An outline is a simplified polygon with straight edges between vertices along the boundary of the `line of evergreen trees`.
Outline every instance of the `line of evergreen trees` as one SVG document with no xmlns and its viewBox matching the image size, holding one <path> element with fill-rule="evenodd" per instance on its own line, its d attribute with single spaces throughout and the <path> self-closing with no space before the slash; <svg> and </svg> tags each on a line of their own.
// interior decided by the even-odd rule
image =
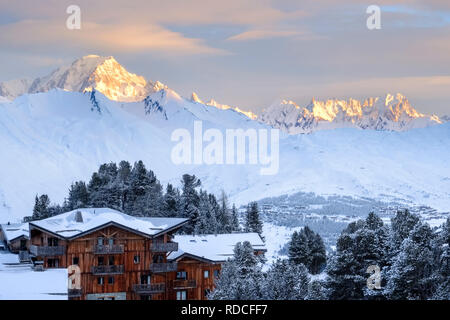
<svg viewBox="0 0 450 320">
<path fill-rule="evenodd" d="M 376 214 L 370 213 L 367 218 L 350 224 L 341 234 L 337 242 L 336 251 L 327 257 L 325 267 L 325 257 L 323 243 L 319 236 L 306 227 L 301 231 L 293 234 L 289 247 L 289 259 L 275 261 L 267 272 L 262 272 L 262 260 L 253 255 L 253 249 L 249 243 L 239 244 L 235 247 L 234 257 L 225 264 L 219 277 L 216 282 L 216 288 L 210 295 L 210 299 L 254 299 L 301 300 L 305 299 L 358 300 L 381 299 L 400 300 L 425 300 L 429 299 L 450 300 L 450 218 L 439 228 L 432 229 L 416 215 L 405 210 L 397 212 L 390 225 L 386 225 Z M 371 286 L 373 273 L 368 272 L 369 266 L 375 266 L 380 272 L 380 286 Z M 311 274 L 317 273 L 324 269 L 323 280 L 311 280 Z"/>
<path fill-rule="evenodd" d="M 132 167 L 128 161 L 121 161 L 118 165 L 114 163 L 101 164 L 97 172 L 93 173 L 89 182 L 79 181 L 72 183 L 69 189 L 68 196 L 62 205 L 51 204 L 48 195 L 36 196 L 35 203 L 32 216 L 26 217 L 24 221 L 39 220 L 80 208 L 99 207 L 106 207 L 118 210 L 134 216 L 153 217 L 176 217 L 189 218 L 191 222 L 184 227 L 183 232 L 190 234 L 212 234 L 229 233 L 241 231 L 237 209 L 234 204 L 230 207 L 226 193 L 222 192 L 219 198 L 205 190 L 201 189 L 201 181 L 194 175 L 184 174 L 181 180 L 181 190 L 168 183 L 164 192 L 163 187 L 152 170 L 147 170 L 142 161 L 136 161 Z M 259 216 L 259 210 L 255 202 L 249 205 L 245 219 L 244 228 L 246 232 L 257 232 L 262 235 L 262 223 Z"/>
</svg>

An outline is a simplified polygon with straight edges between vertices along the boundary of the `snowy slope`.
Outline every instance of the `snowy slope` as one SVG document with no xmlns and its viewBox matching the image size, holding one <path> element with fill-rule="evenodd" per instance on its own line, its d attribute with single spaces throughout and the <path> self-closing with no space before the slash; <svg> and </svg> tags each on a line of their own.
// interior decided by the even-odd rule
<svg viewBox="0 0 450 320">
<path fill-rule="evenodd" d="M 369 98 L 363 101 L 359 101 L 351 98 L 347 101 L 335 99 L 324 101 L 320 101 L 313 99 L 307 107 L 303 108 L 291 101 L 284 100 L 275 103 L 265 110 L 262 113 L 258 118 L 259 121 L 283 130 L 291 134 L 308 133 L 320 130 L 351 127 L 355 128 L 392 131 L 405 131 L 414 128 L 420 128 L 442 123 L 437 116 L 430 116 L 419 113 L 412 107 L 407 98 L 400 94 L 393 95 L 388 94 L 383 98 Z"/>
<path fill-rule="evenodd" d="M 97 91 L 83 93 L 54 90 L 44 93 L 22 95 L 13 102 L 0 104 L 0 145 L 4 151 L 0 160 L 0 221 L 14 220 L 30 214 L 35 194 L 47 193 L 53 201 L 62 202 L 72 181 L 81 179 L 87 180 L 100 163 L 123 160 L 134 161 L 142 159 L 148 167 L 154 170 L 163 183 L 171 182 L 178 186 L 182 174 L 188 172 L 199 176 L 205 188 L 218 194 L 222 188 L 231 195 L 231 200 L 241 204 L 266 197 L 301 191 L 310 191 L 319 194 L 359 195 L 377 197 L 394 196 L 430 205 L 441 210 L 450 210 L 450 123 L 402 132 L 364 130 L 352 128 L 321 131 L 308 135 L 282 135 L 280 143 L 280 171 L 274 176 L 260 176 L 260 165 L 174 165 L 170 156 L 175 143 L 169 139 L 174 129 L 184 128 L 192 132 L 194 120 L 203 120 L 203 128 L 217 128 L 222 131 L 228 128 L 266 128 L 261 124 L 233 110 L 222 110 L 184 99 L 168 88 L 154 93 L 141 102 L 124 103 L 110 100 Z"/>
</svg>

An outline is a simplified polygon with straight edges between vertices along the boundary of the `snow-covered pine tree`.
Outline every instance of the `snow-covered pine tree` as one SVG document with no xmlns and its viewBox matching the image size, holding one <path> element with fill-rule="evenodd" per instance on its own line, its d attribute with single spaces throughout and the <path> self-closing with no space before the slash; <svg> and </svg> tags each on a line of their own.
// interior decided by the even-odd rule
<svg viewBox="0 0 450 320">
<path fill-rule="evenodd" d="M 132 168 L 131 164 L 127 161 L 120 161 L 118 168 L 117 177 L 115 182 L 119 196 L 119 206 L 122 211 L 124 211 L 127 204 L 129 200 L 128 198 L 130 190 L 130 181 Z"/>
<path fill-rule="evenodd" d="M 255 232 L 259 234 L 262 238 L 263 226 L 262 220 L 260 218 L 259 210 L 257 202 L 251 202 L 247 207 L 247 209 L 245 219 L 245 232 Z"/>
<path fill-rule="evenodd" d="M 74 183 L 70 186 L 69 192 L 69 196 L 68 196 L 66 205 L 68 210 L 72 210 L 80 208 L 87 207 L 89 203 L 89 193 L 86 185 L 84 181 L 78 181 Z"/>
<path fill-rule="evenodd" d="M 431 243 L 433 239 L 433 234 L 429 225 L 419 222 L 410 233 L 408 237 L 403 241 L 399 253 L 395 258 L 391 267 L 388 273 L 388 279 L 384 294 L 390 299 L 402 299 L 425 300 L 431 298 L 434 291 L 433 270 L 433 256 Z"/>
<path fill-rule="evenodd" d="M 232 232 L 237 232 L 241 231 L 240 223 L 239 222 L 238 211 L 234 203 L 231 210 L 231 228 Z"/>
<path fill-rule="evenodd" d="M 226 194 L 222 189 L 219 200 L 219 205 L 217 217 L 216 216 L 218 225 L 219 223 L 219 228 L 221 233 L 228 233 L 232 232 L 231 225 L 231 216 L 230 218 L 228 199 Z"/>
<path fill-rule="evenodd" d="M 436 256 L 435 263 L 435 274 L 433 278 L 437 284 L 437 287 L 433 295 L 432 299 L 437 300 L 450 300 L 450 219 L 449 217 L 443 225 L 442 224 L 441 230 L 435 241 L 434 246 Z"/>
<path fill-rule="evenodd" d="M 230 300 L 258 300 L 264 298 L 263 287 L 264 289 L 264 277 L 261 268 L 261 259 L 255 256 L 253 248 L 249 242 L 244 242 L 243 244 L 239 243 L 235 246 L 233 259 L 229 260 L 224 266 L 215 284 L 216 284 L 215 288 L 208 297 L 213 300 L 225 299 Z"/>
<path fill-rule="evenodd" d="M 32 216 L 32 220 L 39 220 L 44 219 L 50 217 L 50 209 L 49 211 L 50 203 L 50 199 L 47 194 L 43 194 L 43 195 L 35 197 L 35 204 L 33 210 Z"/>
<path fill-rule="evenodd" d="M 294 264 L 292 261 L 279 259 L 274 262 L 268 271 L 265 282 L 264 291 L 265 295 L 264 298 L 270 300 L 301 300 L 305 299 L 308 293 L 309 277 L 307 268 L 302 264 Z"/>
<path fill-rule="evenodd" d="M 195 226 L 199 213 L 199 195 L 196 189 L 201 186 L 201 181 L 194 175 L 184 174 L 181 181 L 182 185 L 182 216 L 190 219 L 190 222 L 184 226 L 183 231 L 191 235 L 194 231 Z"/>
<path fill-rule="evenodd" d="M 182 214 L 180 212 L 181 201 L 181 197 L 178 189 L 174 188 L 172 184 L 169 183 L 166 188 L 166 191 L 163 197 L 163 201 L 162 210 L 164 214 L 164 216 L 169 217 L 178 217 Z"/>
<path fill-rule="evenodd" d="M 308 289 L 308 293 L 306 297 L 305 296 L 305 300 L 328 300 L 328 294 L 325 285 L 322 281 L 318 280 L 312 280 L 309 284 Z"/>
<path fill-rule="evenodd" d="M 306 266 L 311 274 L 316 274 L 321 272 L 326 263 L 326 250 L 322 238 L 307 226 L 306 226 L 299 232 L 294 232 L 288 247 L 289 260 L 296 264 L 302 264 Z"/>
</svg>

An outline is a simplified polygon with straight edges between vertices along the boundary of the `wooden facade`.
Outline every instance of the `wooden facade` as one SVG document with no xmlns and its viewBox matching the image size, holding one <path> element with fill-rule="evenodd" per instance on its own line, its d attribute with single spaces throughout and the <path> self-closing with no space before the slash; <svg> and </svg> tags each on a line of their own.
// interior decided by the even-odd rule
<svg viewBox="0 0 450 320">
<path fill-rule="evenodd" d="M 167 250 L 177 249 L 177 245 L 171 241 L 171 235 L 166 233 L 154 238 L 147 237 L 114 225 L 110 225 L 72 240 L 66 240 L 54 234 L 35 228 L 31 228 L 31 244 L 30 251 L 34 256 L 33 260 L 43 261 L 44 268 L 70 268 L 72 282 L 75 290 L 69 290 L 69 299 L 119 299 L 123 297 L 127 299 L 168 299 L 168 273 L 176 272 L 176 263 L 167 261 Z M 76 273 L 79 273 L 80 281 L 77 286 Z"/>
<path fill-rule="evenodd" d="M 173 241 L 173 234 L 181 225 L 153 236 L 146 235 L 134 230 L 112 223 L 79 234 L 72 238 L 65 238 L 55 233 L 43 229 L 30 223 L 30 251 L 34 261 L 42 261 L 44 268 L 67 268 L 72 285 L 68 290 L 69 300 L 117 300 L 121 299 L 134 300 L 206 300 L 209 292 L 214 289 L 214 281 L 220 273 L 223 261 L 213 261 L 187 253 L 183 253 L 175 259 L 168 260 L 169 253 L 178 251 L 178 244 Z M 264 251 L 255 251 L 255 254 L 262 254 Z"/>
</svg>

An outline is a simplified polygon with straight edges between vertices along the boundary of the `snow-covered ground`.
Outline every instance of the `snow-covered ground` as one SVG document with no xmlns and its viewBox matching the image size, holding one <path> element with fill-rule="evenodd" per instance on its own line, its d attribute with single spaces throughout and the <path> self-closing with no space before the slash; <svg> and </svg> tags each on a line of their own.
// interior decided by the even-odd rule
<svg viewBox="0 0 450 320">
<path fill-rule="evenodd" d="M 18 255 L 7 252 L 0 251 L 0 300 L 67 300 L 67 269 L 51 269 L 41 272 L 36 272 L 32 270 L 30 264 L 18 264 Z"/>
</svg>

